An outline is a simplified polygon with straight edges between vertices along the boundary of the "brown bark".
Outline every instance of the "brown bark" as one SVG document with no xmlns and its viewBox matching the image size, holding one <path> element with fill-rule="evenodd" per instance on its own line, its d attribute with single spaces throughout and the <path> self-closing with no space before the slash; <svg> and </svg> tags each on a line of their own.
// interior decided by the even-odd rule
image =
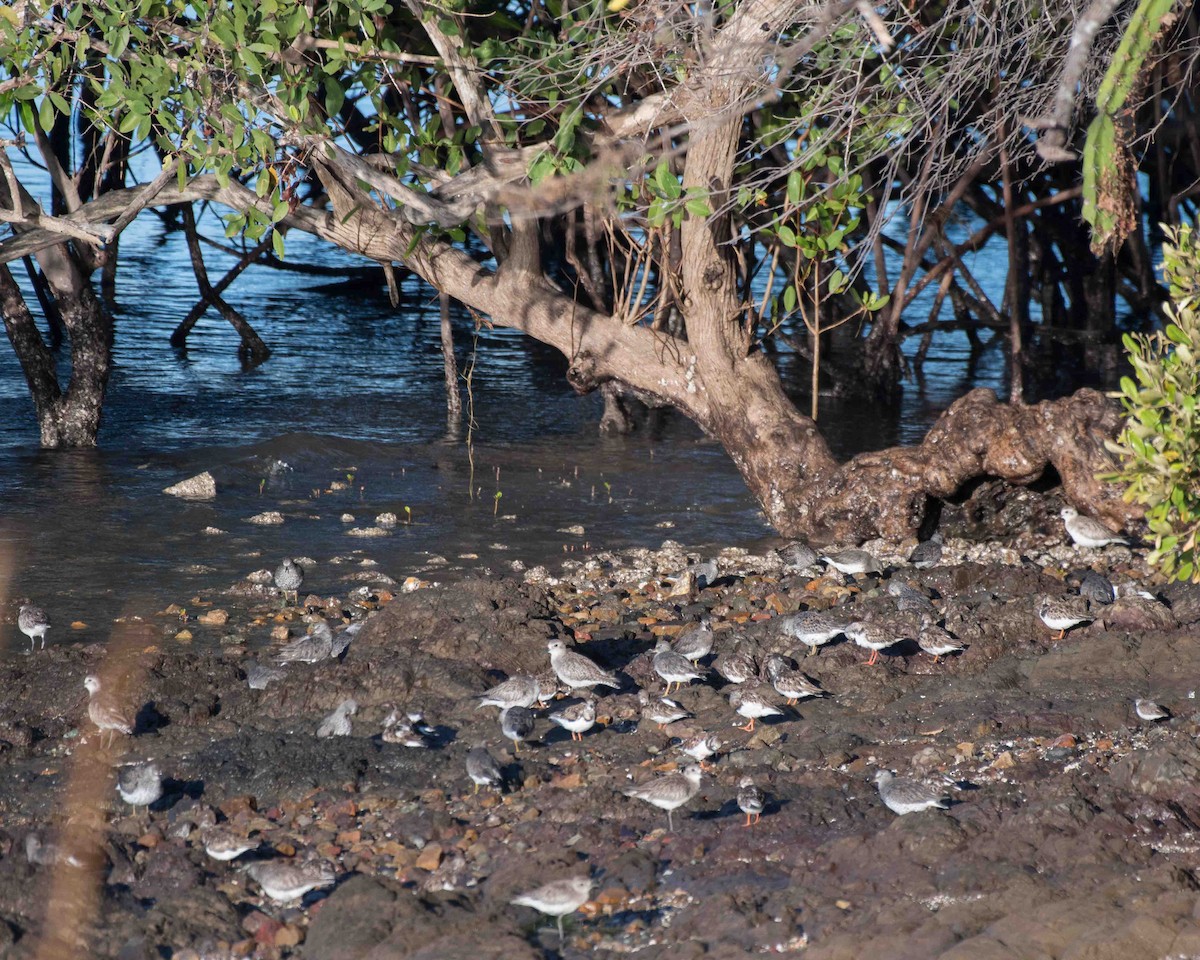
<svg viewBox="0 0 1200 960">
<path fill-rule="evenodd" d="M 941 416 L 920 445 L 862 454 L 843 466 L 829 483 L 810 491 L 811 513 L 818 521 L 807 531 L 815 540 L 860 541 L 876 536 L 899 538 L 913 535 L 924 518 L 929 498 L 949 498 L 975 477 L 994 476 L 1022 486 L 1041 479 L 1050 468 L 1058 473 L 1066 499 L 1114 528 L 1122 528 L 1142 517 L 1141 507 L 1122 501 L 1119 488 L 1098 480 L 1096 475 L 1116 468 L 1104 447 L 1104 440 L 1114 438 L 1123 423 L 1119 408 L 1097 391 L 1085 389 L 1063 399 L 1031 405 L 1003 405 L 991 390 L 977 388 L 958 400 Z"/>
<path fill-rule="evenodd" d="M 57 378 L 53 356 L 43 341 L 32 316 L 7 266 L 0 266 L 0 305 L 6 331 L 26 377 L 39 425 L 41 445 L 46 448 L 95 446 L 110 367 L 111 345 L 111 324 L 90 287 L 85 283 L 74 290 L 56 290 L 55 303 L 68 334 L 71 349 L 72 373 L 68 389 L 63 393 Z"/>
</svg>

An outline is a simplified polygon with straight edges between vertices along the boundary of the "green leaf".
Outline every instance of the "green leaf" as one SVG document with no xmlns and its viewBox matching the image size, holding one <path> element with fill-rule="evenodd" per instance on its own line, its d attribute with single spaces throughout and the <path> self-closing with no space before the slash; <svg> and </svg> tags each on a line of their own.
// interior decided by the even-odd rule
<svg viewBox="0 0 1200 960">
<path fill-rule="evenodd" d="M 788 176 L 786 186 L 786 198 L 788 203 L 792 206 L 798 206 L 803 195 L 804 189 L 804 181 L 802 173 L 798 170 L 792 170 Z"/>
<path fill-rule="evenodd" d="M 345 101 L 345 92 L 339 80 L 329 75 L 324 81 L 325 89 L 325 106 L 327 117 L 337 117 Z"/>
<path fill-rule="evenodd" d="M 795 311 L 797 304 L 797 292 L 794 285 L 789 285 L 784 288 L 782 296 L 783 304 L 785 312 L 790 313 Z"/>
<path fill-rule="evenodd" d="M 664 162 L 658 165 L 654 172 L 654 182 L 664 198 L 675 199 L 681 195 L 682 191 L 679 181 L 671 171 L 668 164 Z"/>
<path fill-rule="evenodd" d="M 700 198 L 694 197 L 685 201 L 685 207 L 688 213 L 693 217 L 702 218 L 711 215 L 712 211 L 708 202 Z"/>
<path fill-rule="evenodd" d="M 776 228 L 776 233 L 780 241 L 787 247 L 794 248 L 797 246 L 797 237 L 795 232 L 788 224 L 781 224 Z"/>
<path fill-rule="evenodd" d="M 38 118 L 42 130 L 48 133 L 51 131 L 55 123 L 56 115 L 53 104 L 48 97 L 43 97 L 40 102 L 38 108 Z"/>
</svg>

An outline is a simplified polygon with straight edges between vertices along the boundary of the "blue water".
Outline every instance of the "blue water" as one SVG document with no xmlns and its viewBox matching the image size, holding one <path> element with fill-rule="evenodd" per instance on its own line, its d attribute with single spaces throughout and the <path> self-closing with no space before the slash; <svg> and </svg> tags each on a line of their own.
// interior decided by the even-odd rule
<svg viewBox="0 0 1200 960">
<path fill-rule="evenodd" d="M 440 579 L 481 565 L 503 570 L 513 560 L 550 564 L 572 550 L 659 544 L 668 537 L 702 549 L 772 536 L 728 457 L 682 417 L 664 412 L 632 437 L 599 437 L 600 398 L 576 396 L 565 383 L 562 357 L 517 333 L 476 327 L 467 316 L 454 317 L 460 373 L 475 359 L 471 377 L 472 446 L 447 436 L 437 297 L 413 278 L 403 280 L 400 308 L 392 309 L 383 286 L 330 287 L 328 279 L 253 267 L 225 293 L 274 351 L 267 363 L 248 370 L 237 359 L 238 336 L 214 311 L 197 323 L 185 352 L 169 346 L 169 334 L 198 297 L 182 236 L 145 214 L 123 235 L 117 292 L 114 367 L 97 451 L 39 452 L 32 405 L 12 350 L 0 348 L 0 568 L 11 572 L 0 613 L 0 644 L 26 642 L 15 631 L 15 601 L 26 596 L 45 606 L 57 625 L 50 639 L 103 639 L 112 618 L 212 596 L 241 577 L 292 553 L 319 561 L 306 586 L 326 595 L 346 592 L 348 565 L 329 564 L 334 557 L 370 558 L 397 581 L 412 573 Z M 823 398 L 821 421 L 838 455 L 919 439 L 941 410 L 971 385 L 1004 389 L 1004 352 L 992 349 L 965 380 L 969 348 L 963 336 L 940 339 L 927 360 L 923 384 L 910 384 L 896 411 Z M 208 468 L 218 478 L 219 498 L 212 504 L 188 504 L 160 494 L 163 487 Z M 364 264 L 299 234 L 288 237 L 289 260 L 359 268 Z M 348 526 L 367 526 L 383 510 L 413 519 L 382 540 L 347 537 Z M 276 508 L 288 519 L 281 527 L 253 527 L 246 517 Z M 208 247 L 204 255 L 214 281 L 236 261 Z M 809 378 L 806 363 L 784 364 L 797 388 Z M 348 490 L 324 493 L 349 473 L 355 480 Z M 202 224 L 209 236 L 223 236 L 211 216 Z M 90 626 L 73 634 L 60 626 L 78 620 Z M 218 537 L 201 533 L 209 525 L 227 531 Z M 559 531 L 582 524 L 584 536 Z"/>
</svg>

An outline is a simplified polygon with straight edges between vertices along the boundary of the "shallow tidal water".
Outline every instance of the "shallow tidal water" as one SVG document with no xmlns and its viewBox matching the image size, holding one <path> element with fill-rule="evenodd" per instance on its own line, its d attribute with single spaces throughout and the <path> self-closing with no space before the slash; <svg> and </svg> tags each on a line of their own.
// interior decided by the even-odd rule
<svg viewBox="0 0 1200 960">
<path fill-rule="evenodd" d="M 124 236 L 116 304 L 115 362 L 97 451 L 41 452 L 24 379 L 12 350 L 0 347 L 0 562 L 10 573 L 0 625 L 0 648 L 18 649 L 27 642 L 15 628 L 15 601 L 28 597 L 46 608 L 55 625 L 49 642 L 105 639 L 112 618 L 207 596 L 288 554 L 315 559 L 305 588 L 328 596 L 349 588 L 327 561 L 335 557 L 370 558 L 397 581 L 411 574 L 446 580 L 462 569 L 548 563 L 589 549 L 656 546 L 669 537 L 699 549 L 772 537 L 727 455 L 683 417 L 659 412 L 629 438 L 599 437 L 600 398 L 576 396 L 565 383 L 562 357 L 516 333 L 475 327 L 469 317 L 455 316 L 455 334 L 464 398 L 472 417 L 471 444 L 447 434 L 436 297 L 414 279 L 404 281 L 400 308 L 392 309 L 381 283 L 339 283 L 301 274 L 253 268 L 225 293 L 274 351 L 267 363 L 247 370 L 236 359 L 237 336 L 211 311 L 194 329 L 186 352 L 169 346 L 170 332 L 197 298 L 181 234 L 146 216 Z M 966 380 L 967 343 L 946 337 L 929 356 L 924 383 L 908 385 L 901 408 L 889 411 L 823 398 L 821 423 L 841 456 L 920 438 L 942 409 L 971 385 L 1003 387 L 1003 356 L 994 349 Z M 212 504 L 187 503 L 161 494 L 162 488 L 206 469 L 215 474 L 220 495 Z M 291 260 L 354 268 L 362 264 L 295 234 L 288 239 Z M 386 537 L 366 540 L 346 535 L 384 512 L 395 512 L 403 522 Z M 282 526 L 252 526 L 245 519 L 268 509 L 284 513 Z M 216 278 L 234 261 L 208 249 L 209 274 Z M 809 371 L 802 363 L 784 366 L 785 377 L 804 383 Z"/>
</svg>

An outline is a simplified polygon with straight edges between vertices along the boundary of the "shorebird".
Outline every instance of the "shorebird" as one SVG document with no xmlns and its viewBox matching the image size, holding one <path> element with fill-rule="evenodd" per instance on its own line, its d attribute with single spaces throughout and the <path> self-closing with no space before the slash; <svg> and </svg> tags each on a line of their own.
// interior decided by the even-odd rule
<svg viewBox="0 0 1200 960">
<path fill-rule="evenodd" d="M 332 884 L 336 879 L 336 871 L 333 865 L 325 861 L 313 861 L 300 863 L 284 860 L 266 860 L 250 864 L 244 871 L 257 882 L 262 890 L 270 899 L 280 902 L 286 902 L 298 899 L 311 890 Z"/>
<path fill-rule="evenodd" d="M 672 650 L 670 643 L 663 637 L 657 642 L 652 663 L 654 671 L 666 682 L 666 693 L 670 694 L 672 683 L 679 687 L 693 679 L 702 679 L 704 675 L 693 664 L 688 658 Z"/>
<path fill-rule="evenodd" d="M 403 715 L 399 708 L 392 707 L 382 723 L 381 740 L 386 743 L 394 744 L 410 748 L 424 749 L 430 746 L 428 737 L 434 733 L 434 729 L 425 723 L 423 714 L 416 710 Z"/>
<path fill-rule="evenodd" d="M 753 732 L 756 720 L 775 715 L 784 715 L 782 711 L 770 701 L 761 689 L 761 684 L 748 684 L 735 688 L 729 695 L 730 706 L 740 715 L 748 719 L 749 723 L 738 728 L 749 732 Z"/>
<path fill-rule="evenodd" d="M 865 664 L 873 665 L 877 662 L 879 652 L 900 642 L 906 638 L 896 635 L 894 631 L 878 624 L 859 621 L 846 626 L 845 635 L 859 645 L 870 650 L 871 654 Z"/>
<path fill-rule="evenodd" d="M 163 794 L 162 774 L 158 765 L 152 762 L 146 762 L 129 765 L 121 769 L 118 775 L 117 788 L 123 800 L 135 808 L 142 806 L 148 807 L 159 800 Z"/>
<path fill-rule="evenodd" d="M 808 646 L 810 655 L 816 653 L 819 647 L 844 634 L 850 621 L 832 612 L 806 611 L 780 617 L 776 622 L 778 631 L 784 636 Z"/>
<path fill-rule="evenodd" d="M 356 714 L 358 707 L 357 702 L 351 698 L 346 698 L 319 725 L 316 732 L 316 736 L 321 739 L 335 737 L 350 736 L 352 732 L 352 722 L 350 718 Z"/>
<path fill-rule="evenodd" d="M 245 853 L 255 849 L 261 845 L 259 841 L 249 839 L 230 830 L 217 827 L 212 827 L 205 833 L 203 843 L 206 854 L 210 857 L 219 861 L 226 862 L 236 859 Z"/>
<path fill-rule="evenodd" d="M 492 756 L 484 742 L 478 742 L 468 753 L 466 759 L 466 771 L 474 786 L 474 793 L 478 793 L 480 786 L 494 787 L 498 789 L 502 788 L 503 782 L 502 772 L 497 762 Z"/>
<path fill-rule="evenodd" d="M 817 563 L 819 559 L 818 553 L 802 541 L 794 541 L 778 549 L 777 553 L 784 562 L 785 568 L 795 571 L 807 569 Z"/>
<path fill-rule="evenodd" d="M 888 582 L 887 593 L 896 600 L 896 608 L 898 612 L 927 613 L 932 613 L 934 609 L 933 601 L 924 593 L 910 585 L 897 579 L 893 579 Z"/>
<path fill-rule="evenodd" d="M 680 635 L 672 646 L 673 651 L 679 655 L 694 663 L 709 655 L 713 647 L 714 633 L 710 617 L 706 615 L 700 618 L 699 622 Z"/>
<path fill-rule="evenodd" d="M 1162 720 L 1169 719 L 1170 715 L 1169 711 L 1150 700 L 1141 698 L 1137 698 L 1134 702 L 1135 711 L 1138 717 L 1146 722 L 1153 723 Z"/>
<path fill-rule="evenodd" d="M 824 692 L 795 667 L 788 659 L 778 654 L 771 654 L 764 663 L 763 674 L 777 693 L 785 698 L 790 706 L 794 705 L 804 699 L 824 696 Z"/>
<path fill-rule="evenodd" d="M 739 808 L 746 816 L 746 828 L 760 820 L 765 803 L 764 794 L 755 784 L 751 777 L 747 776 L 740 779 L 737 800 Z"/>
<path fill-rule="evenodd" d="M 865 550 L 854 548 L 849 548 L 830 554 L 821 554 L 819 558 L 843 574 L 856 575 L 871 573 L 882 575 L 883 571 L 879 561 L 874 555 Z"/>
<path fill-rule="evenodd" d="M 274 581 L 277 587 L 281 591 L 283 599 L 283 606 L 286 606 L 289 593 L 293 596 L 294 601 L 298 606 L 298 592 L 303 583 L 304 577 L 304 570 L 290 558 L 284 558 L 274 573 Z"/>
<path fill-rule="evenodd" d="M 533 732 L 535 719 L 531 710 L 524 707 L 515 706 L 503 709 L 498 717 L 503 735 L 514 743 L 514 752 L 519 752 L 519 743 L 529 739 Z"/>
<path fill-rule="evenodd" d="M 1081 579 L 1079 586 L 1079 595 L 1092 603 L 1103 605 L 1111 604 L 1115 598 L 1115 593 L 1112 583 L 1103 575 L 1093 570 L 1088 570 Z"/>
<path fill-rule="evenodd" d="M 965 649 L 964 644 L 934 622 L 932 618 L 926 616 L 922 621 L 921 627 L 916 638 L 918 645 L 922 651 L 933 656 L 935 663 L 940 662 L 941 657 L 960 652 Z"/>
<path fill-rule="evenodd" d="M 485 691 L 479 698 L 479 708 L 495 705 L 503 709 L 514 706 L 531 707 L 540 699 L 541 686 L 538 679 L 530 675 L 516 674 Z"/>
<path fill-rule="evenodd" d="M 19 630 L 29 639 L 31 652 L 33 651 L 35 638 L 41 638 L 41 649 L 45 649 L 45 636 L 51 625 L 46 613 L 43 609 L 32 604 L 25 604 L 20 607 L 17 621 Z"/>
<path fill-rule="evenodd" d="M 548 642 L 547 646 L 550 656 L 551 666 L 559 680 L 572 689 L 589 689 L 599 685 L 605 685 L 619 690 L 620 683 L 614 675 L 603 670 L 588 657 L 568 649 L 562 640 L 555 639 Z"/>
<path fill-rule="evenodd" d="M 333 635 L 328 623 L 323 620 L 319 620 L 311 625 L 310 633 L 293 641 L 278 651 L 276 655 L 277 662 L 282 663 L 298 662 L 309 663 L 316 663 L 330 658 L 333 650 Z"/>
<path fill-rule="evenodd" d="M 1063 520 L 1065 528 L 1074 543 L 1085 548 L 1101 548 L 1111 544 L 1129 545 L 1128 539 L 1111 530 L 1095 519 L 1080 514 L 1073 507 L 1067 506 L 1060 511 L 1060 516 Z"/>
<path fill-rule="evenodd" d="M 590 698 L 563 708 L 550 714 L 549 719 L 561 727 L 569 731 L 573 741 L 582 741 L 584 733 L 592 728 L 596 721 L 596 714 L 595 701 Z"/>
<path fill-rule="evenodd" d="M 672 772 L 647 782 L 626 788 L 623 792 L 625 796 L 642 800 L 668 812 L 668 829 L 673 832 L 673 810 L 687 803 L 699 792 L 702 775 L 702 769 L 699 764 L 689 764 L 680 771 Z"/>
<path fill-rule="evenodd" d="M 721 746 L 721 740 L 714 734 L 700 734 L 680 743 L 679 748 L 684 754 L 701 763 L 702 767 L 708 759 L 717 754 Z"/>
<path fill-rule="evenodd" d="M 132 736 L 134 721 L 127 709 L 117 702 L 108 691 L 102 692 L 99 677 L 89 674 L 84 680 L 84 686 L 89 691 L 88 716 L 100 733 L 101 744 L 106 732 L 110 734 L 109 747 L 113 744 L 117 732 Z"/>
<path fill-rule="evenodd" d="M 917 544 L 909 554 L 908 562 L 918 569 L 926 569 L 935 565 L 940 562 L 943 551 L 943 538 L 939 533 L 935 533 L 930 539 Z"/>
<path fill-rule="evenodd" d="M 754 657 L 743 648 L 737 645 L 732 651 L 719 655 L 713 663 L 713 669 L 726 681 L 733 684 L 741 684 L 758 676 L 758 664 Z"/>
<path fill-rule="evenodd" d="M 902 815 L 931 808 L 946 809 L 945 794 L 916 781 L 904 778 L 897 778 L 890 770 L 879 770 L 875 775 L 874 779 L 884 804 L 895 813 Z"/>
<path fill-rule="evenodd" d="M 1052 639 L 1062 640 L 1066 631 L 1080 624 L 1091 622 L 1096 618 L 1090 614 L 1088 601 L 1080 597 L 1067 596 L 1053 597 L 1047 595 L 1039 598 L 1036 608 L 1037 615 L 1048 628 L 1058 631 L 1058 635 Z"/>
<path fill-rule="evenodd" d="M 691 717 L 692 714 L 675 701 L 666 697 L 655 697 L 648 691 L 644 689 L 639 692 L 638 698 L 641 705 L 643 718 L 658 725 L 662 730 L 671 723 Z"/>
<path fill-rule="evenodd" d="M 562 921 L 563 917 L 578 910 L 589 899 L 593 883 L 589 877 L 580 876 L 550 883 L 530 892 L 515 897 L 510 902 L 515 905 L 528 906 L 556 919 L 561 944 L 564 938 Z"/>
<path fill-rule="evenodd" d="M 286 675 L 285 671 L 281 669 L 264 665 L 257 662 L 248 662 L 244 669 L 248 686 L 254 690 L 264 690 L 271 682 L 283 679 Z"/>
</svg>

